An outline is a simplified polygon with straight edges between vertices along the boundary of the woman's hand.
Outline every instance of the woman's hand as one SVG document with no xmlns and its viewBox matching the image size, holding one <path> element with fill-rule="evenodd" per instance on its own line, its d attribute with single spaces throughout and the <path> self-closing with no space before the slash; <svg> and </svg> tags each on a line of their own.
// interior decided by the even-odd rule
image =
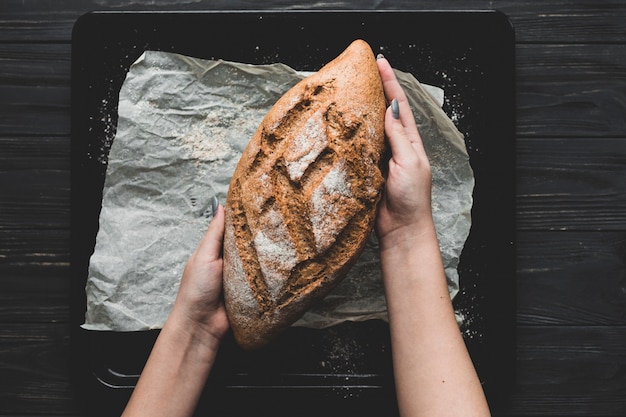
<svg viewBox="0 0 626 417">
<path fill-rule="evenodd" d="M 204 334 L 214 338 L 219 342 L 230 327 L 229 325 L 222 297 L 222 276 L 223 260 L 221 255 L 224 232 L 224 208 L 216 202 L 215 214 L 203 238 L 185 266 L 178 294 L 169 320 L 178 320 L 181 325 L 188 326 L 190 330 L 199 330 Z"/>
<path fill-rule="evenodd" d="M 387 99 L 391 104 L 385 119 L 385 130 L 391 149 L 387 181 L 379 209 L 376 226 L 381 252 L 381 270 L 387 304 L 398 405 L 401 416 L 460 416 L 489 417 L 489 410 L 481 386 L 459 330 L 450 298 L 431 209 L 431 169 L 407 99 L 387 60 L 381 57 L 377 61 Z"/>
<path fill-rule="evenodd" d="M 391 150 L 391 154 L 385 188 L 379 209 L 376 225 L 377 234 L 383 250 L 412 238 L 422 226 L 432 227 L 431 196 L 431 168 L 407 98 L 388 61 L 380 55 L 377 61 L 387 101 L 391 103 L 385 118 L 385 131 Z"/>
<path fill-rule="evenodd" d="M 185 267 L 178 294 L 172 310 L 158 337 L 136 387 L 122 417 L 146 416 L 161 417 L 188 417 L 192 415 L 215 360 L 220 343 L 229 326 L 222 298 L 222 261 L 221 254 L 224 231 L 224 209 L 215 202 L 215 214 L 207 231 Z"/>
</svg>

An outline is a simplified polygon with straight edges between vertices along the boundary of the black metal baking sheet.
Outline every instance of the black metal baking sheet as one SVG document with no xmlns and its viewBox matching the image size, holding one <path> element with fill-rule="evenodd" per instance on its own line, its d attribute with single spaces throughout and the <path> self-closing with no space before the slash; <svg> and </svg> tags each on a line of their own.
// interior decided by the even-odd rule
<svg viewBox="0 0 626 417">
<path fill-rule="evenodd" d="M 88 262 L 95 245 L 108 150 L 116 132 L 118 95 L 129 66 L 146 50 L 170 51 L 200 58 L 223 59 L 258 64 L 282 62 L 300 70 L 316 70 L 340 53 L 356 37 L 368 41 L 376 53 L 382 52 L 396 68 L 413 73 L 421 82 L 442 87 L 446 93 L 445 110 L 465 136 L 476 181 L 471 232 L 461 256 L 459 269 L 461 290 L 454 305 L 467 316 L 462 331 L 492 407 L 497 408 L 513 378 L 515 355 L 515 81 L 514 32 L 507 18 L 499 12 L 381 11 L 231 11 L 227 12 L 95 12 L 82 16 L 75 25 L 72 44 L 72 360 L 77 384 L 90 416 L 113 415 L 121 413 L 158 333 L 154 331 L 125 333 L 87 331 L 80 329 L 86 304 L 84 291 Z M 325 330 L 291 329 L 270 345 L 256 352 L 242 352 L 231 339 L 225 340 L 199 406 L 199 414 L 207 410 L 218 416 L 309 415 L 395 415 L 395 399 L 388 328 L 383 321 L 348 323 Z"/>
</svg>

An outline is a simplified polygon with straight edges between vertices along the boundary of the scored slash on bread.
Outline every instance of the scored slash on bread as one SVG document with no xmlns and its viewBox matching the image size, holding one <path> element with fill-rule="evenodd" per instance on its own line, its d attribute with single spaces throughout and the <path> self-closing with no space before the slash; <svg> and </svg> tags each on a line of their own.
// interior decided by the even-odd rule
<svg viewBox="0 0 626 417">
<path fill-rule="evenodd" d="M 337 285 L 357 259 L 371 233 L 384 182 L 379 166 L 384 147 L 384 119 L 386 104 L 381 80 L 372 50 L 364 40 L 355 40 L 346 50 L 316 73 L 303 80 L 286 92 L 268 112 L 243 153 L 231 180 L 226 202 L 226 226 L 224 242 L 224 292 L 226 308 L 235 339 L 242 348 L 251 349 L 263 346 L 302 316 L 306 310 L 325 296 Z"/>
</svg>

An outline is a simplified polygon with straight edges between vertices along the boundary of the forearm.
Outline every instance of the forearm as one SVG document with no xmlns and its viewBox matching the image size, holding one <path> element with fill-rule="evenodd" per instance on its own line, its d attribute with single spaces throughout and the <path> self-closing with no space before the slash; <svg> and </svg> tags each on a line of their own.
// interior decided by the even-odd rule
<svg viewBox="0 0 626 417">
<path fill-rule="evenodd" d="M 137 385 L 122 417 L 147 416 L 153 417 L 164 416 L 173 417 L 192 416 L 215 359 L 220 341 L 202 330 L 191 326 L 187 327 L 184 319 L 173 312 L 163 328 L 155 344 Z"/>
<path fill-rule="evenodd" d="M 389 239 L 382 245 L 381 259 L 390 323 L 394 369 L 399 407 L 402 416 L 488 416 L 489 412 L 481 387 L 457 324 L 450 298 L 434 226 L 429 222 L 416 229 L 414 234 L 389 244 Z"/>
</svg>

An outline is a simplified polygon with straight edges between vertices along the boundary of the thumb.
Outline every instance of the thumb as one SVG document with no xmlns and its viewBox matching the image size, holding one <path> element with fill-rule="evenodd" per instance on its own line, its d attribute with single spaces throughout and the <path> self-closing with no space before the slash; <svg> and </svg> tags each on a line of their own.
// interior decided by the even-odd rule
<svg viewBox="0 0 626 417">
<path fill-rule="evenodd" d="M 399 105 L 397 99 L 393 99 L 391 104 L 387 109 L 387 114 L 385 118 L 385 131 L 391 150 L 391 158 L 397 162 L 401 161 L 414 152 L 410 139 L 407 134 L 405 129 L 399 116 Z"/>
<path fill-rule="evenodd" d="M 222 248 L 225 226 L 225 221 L 224 208 L 222 205 L 218 205 L 212 220 L 205 234 L 201 240 L 198 246 L 197 252 L 205 254 L 210 262 L 220 258 Z"/>
</svg>

